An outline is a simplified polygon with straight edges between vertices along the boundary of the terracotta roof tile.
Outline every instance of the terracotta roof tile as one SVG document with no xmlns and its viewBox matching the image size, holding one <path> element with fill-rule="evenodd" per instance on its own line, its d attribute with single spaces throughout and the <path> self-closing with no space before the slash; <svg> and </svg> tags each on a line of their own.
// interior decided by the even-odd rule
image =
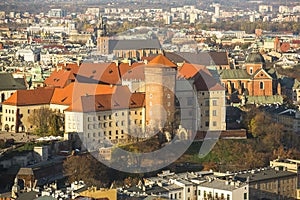
<svg viewBox="0 0 300 200">
<path fill-rule="evenodd" d="M 178 66 L 172 62 L 166 57 L 163 55 L 159 55 L 157 56 L 149 62 L 147 66 L 151 66 L 152 67 L 154 66 L 163 67 L 161 66 L 166 67 L 174 67 L 174 68 Z"/>
<path fill-rule="evenodd" d="M 64 87 L 75 80 L 75 78 L 74 74 L 75 74 L 78 72 L 79 68 L 77 65 L 68 65 L 64 67 L 62 68 L 64 69 L 54 71 L 44 82 L 47 86 L 60 87 Z"/>
<path fill-rule="evenodd" d="M 144 68 L 145 64 L 144 63 L 140 63 L 136 62 L 131 65 L 130 65 L 126 63 L 121 63 L 119 66 L 120 73 L 123 80 L 129 79 L 144 80 L 145 78 L 144 72 Z"/>
<path fill-rule="evenodd" d="M 204 66 L 203 65 L 193 64 L 186 63 L 184 64 L 183 64 L 181 68 L 178 71 L 177 78 L 183 78 L 188 79 L 192 78 L 201 70 L 205 71 L 206 73 L 211 75 L 211 74 L 208 69 Z"/>
<path fill-rule="evenodd" d="M 49 104 L 53 94 L 54 90 L 54 88 L 42 87 L 44 88 L 38 88 L 34 90 L 18 90 L 9 98 L 4 102 L 3 103 L 3 104 L 8 105 L 23 106 L 30 105 L 34 105 Z"/>
<path fill-rule="evenodd" d="M 78 72 L 76 75 L 77 80 L 87 80 L 93 82 L 100 82 L 108 84 L 121 84 L 119 70 L 117 65 L 113 62 L 114 63 L 82 63 Z M 82 79 L 83 77 L 88 78 L 86 79 Z"/>
<path fill-rule="evenodd" d="M 53 96 L 51 100 L 51 104 L 68 105 L 70 105 L 79 98 L 84 95 L 89 95 L 108 94 L 112 94 L 116 92 L 117 87 L 124 88 L 128 86 L 114 86 L 99 84 L 92 84 L 75 82 L 68 85 L 67 87 L 63 88 L 56 88 L 54 92 Z"/>
<path fill-rule="evenodd" d="M 70 107 L 66 109 L 66 111 L 77 112 L 93 112 L 107 110 L 113 110 L 131 108 L 136 108 L 143 107 L 144 105 L 145 94 L 143 93 L 130 93 L 129 89 L 127 87 L 127 89 L 123 87 L 124 88 L 120 88 L 113 94 L 88 95 L 82 96 L 73 103 Z"/>
</svg>

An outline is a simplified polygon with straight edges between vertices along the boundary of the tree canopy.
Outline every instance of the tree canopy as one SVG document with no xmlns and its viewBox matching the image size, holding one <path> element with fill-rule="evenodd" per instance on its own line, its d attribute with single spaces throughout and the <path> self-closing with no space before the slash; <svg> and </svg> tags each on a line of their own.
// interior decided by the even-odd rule
<svg viewBox="0 0 300 200">
<path fill-rule="evenodd" d="M 34 133 L 38 134 L 42 136 L 49 135 L 53 135 L 57 136 L 62 134 L 62 132 L 64 124 L 64 120 L 62 115 L 49 109 L 50 108 L 43 107 L 42 108 L 34 110 L 34 112 L 30 115 L 28 119 L 31 124 L 35 127 L 34 132 Z"/>
</svg>

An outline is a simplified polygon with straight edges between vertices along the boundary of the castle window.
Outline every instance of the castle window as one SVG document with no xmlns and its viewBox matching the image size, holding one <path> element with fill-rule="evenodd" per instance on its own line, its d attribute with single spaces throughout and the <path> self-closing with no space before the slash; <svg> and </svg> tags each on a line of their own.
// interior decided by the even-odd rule
<svg viewBox="0 0 300 200">
<path fill-rule="evenodd" d="M 260 89 L 264 89 L 264 82 L 260 82 Z"/>
</svg>

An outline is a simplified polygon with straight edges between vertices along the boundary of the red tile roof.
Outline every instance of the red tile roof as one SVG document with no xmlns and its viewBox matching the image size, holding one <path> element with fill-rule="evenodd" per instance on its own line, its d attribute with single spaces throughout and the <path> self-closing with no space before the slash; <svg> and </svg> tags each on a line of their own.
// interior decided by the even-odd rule
<svg viewBox="0 0 300 200">
<path fill-rule="evenodd" d="M 205 66 L 196 64 L 184 63 L 180 69 L 178 71 L 177 78 L 182 78 L 189 79 L 194 77 L 200 70 L 204 70 L 207 73 L 211 75 L 209 71 Z"/>
<path fill-rule="evenodd" d="M 42 88 L 38 88 L 34 90 L 18 90 L 9 98 L 4 102 L 2 103 L 5 105 L 24 106 L 31 105 L 36 105 L 49 104 L 53 94 L 54 90 L 54 88 L 44 87 Z"/>
<path fill-rule="evenodd" d="M 133 79 L 139 80 L 143 80 L 145 79 L 144 70 L 145 65 L 144 63 L 140 63 L 136 62 L 131 65 L 130 65 L 127 63 L 121 63 L 119 66 L 120 73 L 123 80 L 128 80 L 130 79 L 135 80 Z"/>
<path fill-rule="evenodd" d="M 176 68 L 178 66 L 172 62 L 166 57 L 163 55 L 159 55 L 157 56 L 149 62 L 147 66 L 156 67 L 172 67 Z"/>
<path fill-rule="evenodd" d="M 212 76 L 212 75 L 206 67 L 202 65 L 193 64 L 185 63 L 179 70 L 177 76 L 178 79 L 182 78 L 187 79 L 194 79 L 194 83 L 196 87 L 197 91 L 214 91 L 224 90 L 224 89 Z"/>
<path fill-rule="evenodd" d="M 77 112 L 92 112 L 108 110 L 113 110 L 131 108 L 136 108 L 143 107 L 144 105 L 145 94 L 143 93 L 130 93 L 129 90 L 120 88 L 115 94 L 110 94 L 90 95 L 82 96 L 76 101 L 68 108 L 67 107 L 66 111 Z"/>
<path fill-rule="evenodd" d="M 114 94 L 118 87 L 119 88 L 129 88 L 126 86 L 114 86 L 99 84 L 92 84 L 75 82 L 68 85 L 67 87 L 63 88 L 56 88 L 54 92 L 53 96 L 51 100 L 51 104 L 68 105 L 70 105 L 79 98 L 84 95 L 88 95 L 109 94 Z"/>
<path fill-rule="evenodd" d="M 82 80 L 92 82 L 98 81 L 101 82 L 108 84 L 121 84 L 119 70 L 117 65 L 113 62 L 114 63 L 82 63 L 78 72 L 76 75 L 77 80 Z"/>
<path fill-rule="evenodd" d="M 78 72 L 79 68 L 77 65 L 66 65 L 62 70 L 54 71 L 44 82 L 47 86 L 58 87 L 62 87 L 60 88 L 67 86 L 69 83 L 74 81 L 75 79 L 74 73 L 75 74 Z"/>
</svg>

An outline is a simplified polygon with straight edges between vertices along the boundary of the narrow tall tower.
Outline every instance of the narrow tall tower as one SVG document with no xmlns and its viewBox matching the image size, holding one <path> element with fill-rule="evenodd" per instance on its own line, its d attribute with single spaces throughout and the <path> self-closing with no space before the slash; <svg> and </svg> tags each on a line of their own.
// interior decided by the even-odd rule
<svg viewBox="0 0 300 200">
<path fill-rule="evenodd" d="M 213 4 L 214 9 L 215 7 L 215 12 L 214 16 L 217 18 L 221 17 L 220 16 L 220 4 Z"/>
<path fill-rule="evenodd" d="M 99 22 L 97 28 L 97 51 L 101 54 L 105 55 L 109 54 L 109 37 L 107 36 L 106 23 L 102 15 L 100 15 L 99 20 Z"/>
<path fill-rule="evenodd" d="M 175 108 L 175 93 L 176 71 L 176 65 L 163 55 L 159 55 L 149 62 L 145 67 L 145 73 L 146 95 L 145 99 L 146 107 L 146 124 L 148 129 L 153 130 L 166 130 L 172 133 L 173 127 Z"/>
</svg>

